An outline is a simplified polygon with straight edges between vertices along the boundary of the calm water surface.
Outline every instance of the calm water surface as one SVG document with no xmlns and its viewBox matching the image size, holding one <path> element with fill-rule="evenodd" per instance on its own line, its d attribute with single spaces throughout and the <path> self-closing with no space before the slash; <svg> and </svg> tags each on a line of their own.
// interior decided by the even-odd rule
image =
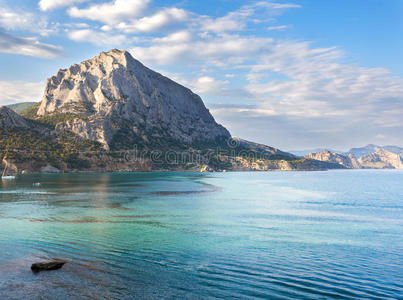
<svg viewBox="0 0 403 300">
<path fill-rule="evenodd" d="M 403 171 L 332 171 L 328 172 L 216 173 L 211 174 L 185 173 L 92 174 L 25 175 L 12 182 L 0 182 L 0 299 L 203 299 L 207 298 L 250 299 L 254 298 L 315 299 L 336 298 L 403 299 Z M 65 259 L 69 262 L 62 270 L 35 275 L 30 272 L 30 263 L 51 258 Z M 34 187 L 33 182 L 41 182 L 41 187 Z"/>
</svg>

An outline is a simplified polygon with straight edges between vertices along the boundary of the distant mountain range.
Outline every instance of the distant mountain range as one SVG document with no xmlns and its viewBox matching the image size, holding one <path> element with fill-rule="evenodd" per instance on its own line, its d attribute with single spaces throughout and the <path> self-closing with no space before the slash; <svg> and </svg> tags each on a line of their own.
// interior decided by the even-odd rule
<svg viewBox="0 0 403 300">
<path fill-rule="evenodd" d="M 304 158 L 267 146 L 232 137 L 228 130 L 216 122 L 200 97 L 187 88 L 156 72 L 151 70 L 132 57 L 127 51 L 115 49 L 107 52 L 103 52 L 91 59 L 58 71 L 56 75 L 48 79 L 42 101 L 36 104 L 24 103 L 1 108 L 0 113 L 0 158 L 18 172 L 79 171 L 141 171 L 164 170 L 222 171 L 229 170 L 321 170 L 333 168 L 345 168 L 339 164 Z"/>
<path fill-rule="evenodd" d="M 316 153 L 321 152 L 325 150 L 326 150 L 337 153 L 341 153 L 343 151 L 332 150 L 334 149 L 320 148 L 316 148 L 314 149 L 296 150 L 291 150 L 287 152 L 291 153 L 294 154 L 294 155 L 302 157 L 307 155 L 311 153 Z"/>
<path fill-rule="evenodd" d="M 403 148 L 396 146 L 389 146 L 391 145 L 386 146 L 382 146 L 371 144 L 368 145 L 364 147 L 350 149 L 348 152 L 342 154 L 352 154 L 356 157 L 359 158 L 366 155 L 371 154 L 375 152 L 379 149 L 383 149 L 400 155 L 403 155 Z"/>
<path fill-rule="evenodd" d="M 384 149 L 393 153 L 403 155 L 403 148 L 401 147 L 389 145 L 387 146 L 382 146 L 371 144 L 368 145 L 363 147 L 353 148 L 346 152 L 344 151 L 336 150 L 328 148 L 320 148 L 300 150 L 293 150 L 287 151 L 297 156 L 305 156 L 311 153 L 318 153 L 326 150 L 332 152 L 339 154 L 346 155 L 352 154 L 357 158 L 376 152 L 377 149 Z"/>
<path fill-rule="evenodd" d="M 364 147 L 358 148 L 353 148 L 349 151 L 345 153 L 337 153 L 332 151 L 326 150 L 309 154 L 305 156 L 306 158 L 313 159 L 325 162 L 338 163 L 349 169 L 403 169 L 403 148 L 396 146 L 380 146 L 371 144 Z"/>
</svg>

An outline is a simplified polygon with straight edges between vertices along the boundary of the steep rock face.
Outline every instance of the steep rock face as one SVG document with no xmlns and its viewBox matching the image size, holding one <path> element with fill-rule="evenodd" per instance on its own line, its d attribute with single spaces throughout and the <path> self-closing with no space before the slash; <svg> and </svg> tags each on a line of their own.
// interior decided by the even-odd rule
<svg viewBox="0 0 403 300">
<path fill-rule="evenodd" d="M 69 120 L 65 122 L 57 124 L 55 128 L 56 132 L 62 132 L 66 130 L 71 131 L 85 139 L 97 141 L 106 146 L 111 141 L 116 130 L 112 126 L 110 119 L 100 119 L 88 120 L 76 119 L 74 120 Z"/>
<path fill-rule="evenodd" d="M 403 148 L 396 146 L 390 145 L 386 146 L 382 146 L 371 144 L 367 145 L 367 146 L 359 148 L 353 148 L 349 150 L 350 151 L 345 154 L 353 154 L 358 158 L 363 157 L 370 154 L 375 153 L 377 150 L 382 149 L 386 150 L 393 153 L 398 154 L 403 158 Z"/>
<path fill-rule="evenodd" d="M 305 157 L 308 158 L 326 162 L 337 163 L 347 168 L 353 169 L 364 168 L 383 169 L 387 168 L 392 169 L 403 169 L 403 160 L 399 154 L 393 153 L 384 149 L 380 148 L 376 148 L 375 152 L 365 155 L 361 157 L 357 160 L 353 154 L 343 155 L 338 154 L 326 150 L 321 152 L 315 153 L 311 153 Z"/>
<path fill-rule="evenodd" d="M 6 107 L 0 107 L 0 129 L 6 129 L 14 127 L 28 128 L 30 127 L 24 118 L 23 118 L 16 113 L 12 110 Z"/>
<path fill-rule="evenodd" d="M 114 49 L 108 52 L 103 52 L 91 59 L 59 72 L 48 80 L 43 98 L 37 114 L 41 116 L 64 113 L 74 114 L 76 118 L 57 126 L 59 130 L 70 130 L 83 137 L 92 139 L 103 143 L 108 148 L 116 133 L 120 130 L 148 141 L 154 139 L 162 140 L 167 138 L 189 144 L 212 142 L 228 139 L 231 135 L 224 127 L 216 123 L 209 111 L 205 107 L 201 98 L 190 90 L 159 74 L 149 69 L 136 60 L 127 51 Z"/>
<path fill-rule="evenodd" d="M 372 153 L 364 156 L 359 159 L 359 163 L 365 168 L 380 168 L 403 169 L 403 160 L 399 154 L 393 153 L 384 149 L 377 149 L 375 153 Z"/>
<path fill-rule="evenodd" d="M 398 154 L 403 158 L 403 148 L 396 146 L 391 145 L 387 146 L 383 146 L 382 148 L 393 153 Z"/>
<path fill-rule="evenodd" d="M 354 169 L 360 168 L 360 165 L 354 155 L 350 154 L 346 156 L 338 154 L 334 152 L 331 152 L 327 150 L 326 150 L 316 153 L 311 153 L 306 156 L 306 158 L 313 159 L 321 161 L 333 163 L 337 163 L 347 168 Z"/>
</svg>

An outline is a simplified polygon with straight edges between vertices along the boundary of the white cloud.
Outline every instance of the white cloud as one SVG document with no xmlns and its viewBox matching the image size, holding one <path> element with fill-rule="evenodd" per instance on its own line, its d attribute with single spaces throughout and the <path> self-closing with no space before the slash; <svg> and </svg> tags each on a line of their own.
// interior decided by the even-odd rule
<svg viewBox="0 0 403 300">
<path fill-rule="evenodd" d="M 113 27 L 109 25 L 103 25 L 101 28 L 102 31 L 109 32 L 113 30 Z"/>
<path fill-rule="evenodd" d="M 281 25 L 277 26 L 270 26 L 266 29 L 268 30 L 271 31 L 282 31 L 291 27 L 290 25 Z"/>
<path fill-rule="evenodd" d="M 31 32 L 38 33 L 43 36 L 47 36 L 52 33 L 56 32 L 58 24 L 49 25 L 46 17 L 36 15 L 30 12 L 23 11 L 21 10 L 17 11 L 6 8 L 2 7 L 4 8 L 0 8 L 0 27 L 4 28 L 8 30 L 27 30 Z"/>
<path fill-rule="evenodd" d="M 385 119 L 385 114 L 390 107 L 403 113 L 403 102 L 396 99 L 402 99 L 403 91 L 403 79 L 395 76 L 383 68 L 366 68 L 338 62 L 343 58 L 343 54 L 338 48 L 314 48 L 307 42 L 284 42 L 280 41 L 274 44 L 268 53 L 261 55 L 259 63 L 251 67 L 249 77 L 257 77 L 258 83 L 255 79 L 247 86 L 247 90 L 261 100 L 261 107 L 276 110 L 278 114 L 292 115 L 304 118 L 328 116 L 332 117 L 349 118 L 375 121 Z M 263 80 L 258 77 L 269 74 L 272 78 Z M 386 119 L 390 121 L 396 119 L 390 114 Z"/>
<path fill-rule="evenodd" d="M 32 26 L 34 21 L 34 16 L 32 13 L 22 12 L 18 12 L 14 11 L 4 8 L 0 8 L 0 26 L 7 29 L 13 29 L 11 30 L 18 29 L 26 29 Z"/>
<path fill-rule="evenodd" d="M 272 17 L 281 14 L 286 9 L 297 8 L 301 5 L 283 3 L 269 2 L 257 2 L 253 4 L 243 6 L 239 9 L 229 13 L 225 16 L 217 18 L 205 17 L 206 16 L 200 18 L 200 23 L 201 31 L 214 32 L 212 33 L 234 32 L 238 32 L 245 29 L 248 23 L 258 23 L 270 21 L 274 21 Z M 254 18 L 255 15 L 260 15 L 260 18 Z"/>
<path fill-rule="evenodd" d="M 229 14 L 223 17 L 215 18 L 205 17 L 200 19 L 201 27 L 201 31 L 209 31 L 217 33 L 225 32 L 230 31 L 238 31 L 243 30 L 246 26 L 247 18 L 254 14 L 253 9 L 244 7 L 237 11 L 229 13 Z"/>
<path fill-rule="evenodd" d="M 229 13 L 223 17 L 213 18 L 208 16 L 200 15 L 175 7 L 170 7 L 162 8 L 152 15 L 141 17 L 141 15 L 147 7 L 150 0 L 114 0 L 116 1 L 100 4 L 93 4 L 87 8 L 81 9 L 74 7 L 70 8 L 68 12 L 71 17 L 83 18 L 101 22 L 105 24 L 102 28 L 103 31 L 121 30 L 125 33 L 148 32 L 154 32 L 164 28 L 165 32 L 175 25 L 185 27 L 187 30 L 191 28 L 195 29 L 206 34 L 209 32 L 217 34 L 228 32 L 236 32 L 244 29 L 248 23 L 257 21 L 249 17 L 257 13 L 265 13 L 268 15 L 274 15 L 278 14 L 285 9 L 299 7 L 299 5 L 260 2 L 250 5 L 246 5 L 235 11 Z"/>
<path fill-rule="evenodd" d="M 162 40 L 158 40 L 152 45 L 148 47 L 135 47 L 131 49 L 132 53 L 139 59 L 147 63 L 163 65 L 186 61 L 193 64 L 197 63 L 212 64 L 216 66 L 222 66 L 235 63 L 240 63 L 248 59 L 252 53 L 255 54 L 264 49 L 273 41 L 271 38 L 248 37 L 244 37 L 237 35 L 223 35 L 218 37 L 209 37 L 195 41 L 180 42 L 176 43 L 167 43 Z"/>
<path fill-rule="evenodd" d="M 133 22 L 128 24 L 124 22 L 118 24 L 117 28 L 122 30 L 125 32 L 149 32 L 157 30 L 163 27 L 167 27 L 180 22 L 185 22 L 188 18 L 188 14 L 185 10 L 176 8 L 165 8 L 151 16 L 142 18 Z"/>
<path fill-rule="evenodd" d="M 251 5 L 246 5 L 235 11 L 229 13 L 222 17 L 214 18 L 172 8 L 163 10 L 151 17 L 146 17 L 136 21 L 129 25 L 125 23 L 118 24 L 117 28 L 126 32 L 145 31 L 157 31 L 161 26 L 165 29 L 176 22 L 185 28 L 161 38 L 155 38 L 133 48 L 132 51 L 135 56 L 146 63 L 153 65 L 165 65 L 185 61 L 193 65 L 202 64 L 206 66 L 221 67 L 238 66 L 247 61 L 254 60 L 257 54 L 268 47 L 274 40 L 269 37 L 258 37 L 242 34 L 248 23 L 253 23 L 258 15 L 263 18 L 288 8 L 300 7 L 299 5 L 269 2 L 258 2 Z M 165 15 L 168 11 L 177 12 L 177 18 L 170 18 Z"/>
<path fill-rule="evenodd" d="M 97 45 L 111 45 L 118 46 L 126 41 L 126 37 L 123 35 L 116 35 L 110 34 L 103 32 L 99 32 L 89 29 L 84 29 L 80 30 L 75 30 L 68 33 L 68 37 L 72 40 L 79 42 L 88 42 Z"/>
<path fill-rule="evenodd" d="M 379 140 L 383 140 L 387 138 L 385 135 L 381 134 L 377 134 L 375 137 L 375 139 Z"/>
<path fill-rule="evenodd" d="M 225 77 L 228 78 L 234 78 L 237 76 L 234 74 L 225 74 Z"/>
<path fill-rule="evenodd" d="M 249 97 L 245 90 L 237 89 L 232 89 L 228 88 L 229 80 L 222 80 L 215 78 L 211 76 L 201 75 L 197 76 L 194 78 L 189 78 L 183 74 L 173 73 L 165 71 L 160 71 L 160 73 L 169 78 L 180 84 L 189 88 L 194 92 L 199 94 L 202 96 L 215 96 L 224 97 L 232 99 L 242 97 Z"/>
<path fill-rule="evenodd" d="M 39 102 L 42 96 L 45 84 L 46 83 L 40 82 L 36 82 L 14 81 L 0 81 L 0 106 L 14 103 L 23 102 Z"/>
<path fill-rule="evenodd" d="M 281 3 L 269 1 L 266 2 L 262 1 L 255 3 L 256 8 L 257 7 L 263 7 L 273 11 L 277 11 L 286 9 L 297 8 L 301 8 L 301 5 L 297 4 L 289 3 Z"/>
<path fill-rule="evenodd" d="M 306 42 L 278 41 L 271 44 L 267 52 L 260 53 L 258 61 L 250 67 L 248 78 L 251 83 L 244 87 L 250 94 L 247 104 L 254 100 L 255 107 L 231 107 L 217 108 L 213 110 L 217 120 L 229 125 L 235 135 L 242 135 L 271 144 L 289 148 L 298 145 L 305 147 L 313 146 L 346 147 L 356 144 L 374 142 L 382 137 L 385 143 L 397 143 L 402 140 L 403 124 L 403 79 L 382 68 L 366 68 L 351 64 L 343 63 L 343 52 L 336 48 L 316 48 Z"/>
<path fill-rule="evenodd" d="M 91 26 L 89 24 L 85 23 L 70 23 L 66 24 L 63 24 L 64 27 L 67 28 L 66 30 L 68 31 L 68 28 L 78 28 L 82 29 L 85 28 L 90 28 Z"/>
<path fill-rule="evenodd" d="M 192 88 L 196 93 L 207 94 L 218 94 L 218 92 L 223 90 L 225 85 L 228 84 L 228 81 L 224 81 L 216 80 L 215 78 L 207 76 L 203 76 L 198 78 L 194 81 L 190 83 Z"/>
<path fill-rule="evenodd" d="M 153 42 L 158 43 L 183 43 L 190 42 L 192 39 L 191 33 L 187 31 L 179 31 L 162 38 L 157 38 L 153 39 Z"/>
<path fill-rule="evenodd" d="M 249 107 L 245 107 L 233 105 L 233 106 L 229 105 L 229 106 L 220 107 L 216 108 L 213 109 L 212 112 L 217 115 L 227 115 L 225 116 L 243 115 L 247 114 L 256 118 L 257 117 L 266 117 L 277 116 L 277 112 L 275 110 L 271 109 L 266 109 L 253 107 L 253 106 Z"/>
<path fill-rule="evenodd" d="M 69 6 L 73 4 L 80 3 L 88 1 L 89 0 L 40 0 L 38 4 L 41 11 L 46 11 L 58 8 L 63 7 Z"/>
<path fill-rule="evenodd" d="M 62 56 L 62 51 L 61 47 L 56 46 L 39 42 L 36 37 L 23 37 L 17 36 L 2 32 L 0 32 L 0 52 L 5 53 L 18 54 L 37 57 L 42 58 L 54 58 Z"/>
<path fill-rule="evenodd" d="M 100 4 L 94 4 L 89 7 L 84 9 L 80 9 L 76 7 L 73 7 L 68 10 L 69 16 L 77 18 L 83 18 L 102 22 L 106 24 L 117 24 L 127 19 L 131 19 L 136 17 L 140 15 L 144 10 L 147 6 L 150 0 L 114 0 L 116 1 Z"/>
</svg>

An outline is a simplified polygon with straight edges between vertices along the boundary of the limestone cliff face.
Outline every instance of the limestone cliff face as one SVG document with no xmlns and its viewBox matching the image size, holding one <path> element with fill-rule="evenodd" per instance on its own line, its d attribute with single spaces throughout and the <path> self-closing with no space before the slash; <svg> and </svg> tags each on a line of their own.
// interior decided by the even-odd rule
<svg viewBox="0 0 403 300">
<path fill-rule="evenodd" d="M 6 107 L 0 107 L 0 129 L 6 129 L 16 127 L 25 128 L 29 128 L 29 126 L 25 119 L 20 116 L 12 110 Z"/>
<path fill-rule="evenodd" d="M 212 142 L 228 139 L 231 135 L 224 127 L 216 123 L 209 111 L 205 107 L 201 98 L 190 90 L 159 74 L 149 69 L 133 58 L 127 51 L 114 49 L 108 52 L 103 52 L 91 59 L 62 70 L 48 80 L 43 98 L 37 113 L 40 116 L 68 113 L 78 117 L 58 125 L 55 129 L 64 130 L 70 130 L 80 136 L 101 142 L 108 148 L 116 134 L 120 130 L 144 140 L 169 138 L 186 144 Z"/>
<path fill-rule="evenodd" d="M 108 143 L 113 139 L 113 136 L 116 131 L 112 126 L 112 122 L 108 119 L 99 119 L 83 120 L 78 118 L 74 120 L 69 120 L 65 122 L 58 123 L 55 127 L 56 132 L 71 131 L 85 139 L 87 139 L 99 142 L 105 146 L 105 148 L 109 149 Z"/>
<path fill-rule="evenodd" d="M 307 158 L 326 162 L 337 163 L 347 168 L 354 169 L 364 168 L 379 169 L 403 169 L 403 160 L 399 154 L 393 153 L 384 149 L 380 148 L 376 148 L 375 152 L 365 155 L 361 157 L 357 160 L 353 154 L 343 155 L 332 152 L 325 150 L 321 152 L 315 153 L 311 153 L 305 157 Z"/>
<path fill-rule="evenodd" d="M 369 154 L 359 158 L 359 162 L 363 168 L 394 169 L 403 169 L 403 160 L 399 154 L 393 153 L 384 149 L 377 149 L 376 152 Z"/>
<path fill-rule="evenodd" d="M 306 158 L 313 159 L 326 162 L 337 163 L 347 168 L 352 169 L 356 169 L 360 168 L 360 165 L 355 156 L 351 154 L 347 155 L 348 156 L 338 154 L 334 152 L 331 152 L 327 150 L 326 150 L 316 153 L 311 153 L 306 156 Z"/>
</svg>

